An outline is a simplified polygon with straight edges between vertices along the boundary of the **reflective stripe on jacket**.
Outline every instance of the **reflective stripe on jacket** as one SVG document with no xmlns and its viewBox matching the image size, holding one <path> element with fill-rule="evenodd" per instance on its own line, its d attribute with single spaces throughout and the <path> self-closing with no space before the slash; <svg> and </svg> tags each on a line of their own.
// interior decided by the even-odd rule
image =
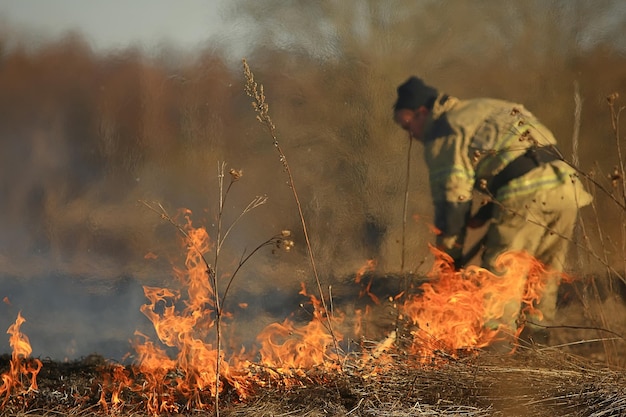
<svg viewBox="0 0 626 417">
<path fill-rule="evenodd" d="M 428 167 L 431 192 L 436 212 L 436 226 L 446 235 L 457 234 L 460 230 L 450 230 L 448 225 L 452 223 L 457 224 L 461 219 L 450 221 L 450 213 L 441 212 L 460 205 L 467 206 L 458 212 L 457 216 L 466 216 L 469 209 L 467 204 L 471 199 L 475 184 L 480 181 L 488 185 L 492 178 L 511 162 L 532 148 L 557 144 L 553 134 L 520 104 L 489 98 L 462 100 L 442 95 L 436 101 L 429 124 L 425 132 L 424 143 L 425 160 Z M 565 177 L 570 174 L 564 166 L 559 171 L 543 170 L 543 175 L 526 182 L 514 180 L 502 188 L 495 197 L 506 199 L 525 194 L 531 193 L 535 190 L 553 187 L 563 182 Z"/>
</svg>

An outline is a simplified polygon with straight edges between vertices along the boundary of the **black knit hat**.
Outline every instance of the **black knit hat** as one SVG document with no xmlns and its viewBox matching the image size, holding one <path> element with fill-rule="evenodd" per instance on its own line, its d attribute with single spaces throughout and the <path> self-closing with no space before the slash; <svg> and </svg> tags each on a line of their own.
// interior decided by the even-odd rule
<svg viewBox="0 0 626 417">
<path fill-rule="evenodd" d="M 425 106 L 431 108 L 438 94 L 438 90 L 425 84 L 422 80 L 414 76 L 412 76 L 397 88 L 398 99 L 394 105 L 394 110 L 406 109 L 415 110 L 421 106 Z"/>
</svg>

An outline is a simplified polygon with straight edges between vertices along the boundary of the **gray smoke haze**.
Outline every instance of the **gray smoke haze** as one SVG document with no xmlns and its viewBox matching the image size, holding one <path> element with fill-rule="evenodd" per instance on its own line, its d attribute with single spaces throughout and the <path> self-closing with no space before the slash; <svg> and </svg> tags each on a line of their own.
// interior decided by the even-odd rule
<svg viewBox="0 0 626 417">
<path fill-rule="evenodd" d="M 223 33 L 192 59 L 181 60 L 173 50 L 148 58 L 135 48 L 97 55 L 77 34 L 58 42 L 27 47 L 9 33 L 0 36 L 0 300 L 0 329 L 7 329 L 20 310 L 26 321 L 21 330 L 31 339 L 35 356 L 71 360 L 94 352 L 118 360 L 128 353 L 135 329 L 151 335 L 149 322 L 138 310 L 145 301 L 142 285 L 177 287 L 171 268 L 185 257 L 176 229 L 139 202 L 160 202 L 173 217 L 181 207 L 192 210 L 195 225 L 204 225 L 214 238 L 219 200 L 217 171 L 221 160 L 245 173 L 228 194 L 223 223 L 230 224 L 256 195 L 267 195 L 268 202 L 242 218 L 230 235 L 220 261 L 225 275 L 233 271 L 241 257 L 283 229 L 293 230 L 296 246 L 292 253 L 275 253 L 264 247 L 242 270 L 231 288 L 230 310 L 243 321 L 239 333 L 249 332 L 247 342 L 254 339 L 254 330 L 274 320 L 280 321 L 298 309 L 300 281 L 314 289 L 295 202 L 271 138 L 255 118 L 246 94 L 237 51 L 243 46 L 258 81 L 263 84 L 282 147 L 290 163 L 324 284 L 342 282 L 369 259 L 376 259 L 380 273 L 399 271 L 408 144 L 405 136 L 392 123 L 390 111 L 398 83 L 415 73 L 454 95 L 503 97 L 524 103 L 556 132 L 566 156 L 571 154 L 574 82 L 578 82 L 584 102 L 579 155 L 582 169 L 594 168 L 603 179 L 616 163 L 605 99 L 612 91 L 626 92 L 624 44 L 623 2 L 509 2 L 501 8 L 490 3 L 442 2 L 392 2 L 394 7 L 384 8 L 377 2 L 347 2 L 319 5 L 303 1 L 284 9 L 281 2 L 233 2 L 233 25 L 242 28 L 240 19 L 255 23 L 229 47 L 235 33 Z M 423 272 L 427 266 L 431 204 L 418 145 L 413 147 L 406 248 L 407 270 Z M 598 198 L 598 209 L 609 226 L 615 219 L 609 201 Z M 0 352 L 9 352 L 8 337 L 0 338 Z M 239 302 L 249 303 L 245 311 L 237 308 Z M 598 270 L 589 262 L 584 269 Z"/>
</svg>

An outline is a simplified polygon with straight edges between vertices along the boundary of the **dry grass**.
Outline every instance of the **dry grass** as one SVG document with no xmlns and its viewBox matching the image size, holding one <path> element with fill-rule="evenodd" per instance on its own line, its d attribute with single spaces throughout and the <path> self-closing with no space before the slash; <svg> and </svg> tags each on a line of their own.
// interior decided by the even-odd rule
<svg viewBox="0 0 626 417">
<path fill-rule="evenodd" d="M 585 359 L 565 353 L 559 349 L 525 347 L 512 354 L 482 352 L 458 359 L 441 356 L 433 364 L 417 365 L 416 359 L 399 353 L 389 354 L 393 360 L 384 366 L 361 362 L 355 358 L 347 360 L 343 373 L 329 373 L 322 370 L 310 370 L 287 386 L 280 384 L 256 385 L 254 396 L 247 401 L 238 403 L 222 398 L 221 414 L 225 416 L 360 416 L 364 417 L 383 416 L 524 416 L 531 417 L 554 416 L 589 416 L 622 415 L 626 412 L 626 380 L 622 372 L 608 370 Z M 99 396 L 100 372 L 104 362 L 93 357 L 73 364 L 46 363 L 47 372 L 42 376 L 39 391 L 13 398 L 4 415 L 25 416 L 93 416 L 103 414 L 97 402 Z M 125 393 L 126 405 L 114 414 L 125 417 L 144 416 L 141 396 Z M 209 411 L 187 410 L 176 415 L 207 415 Z M 264 374 L 261 367 L 254 374 L 262 382 Z"/>
</svg>

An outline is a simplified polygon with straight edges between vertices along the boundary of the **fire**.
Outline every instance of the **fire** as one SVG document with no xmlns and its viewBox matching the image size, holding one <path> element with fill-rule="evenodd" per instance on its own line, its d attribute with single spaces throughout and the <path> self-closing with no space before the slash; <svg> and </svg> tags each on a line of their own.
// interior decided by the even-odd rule
<svg viewBox="0 0 626 417">
<path fill-rule="evenodd" d="M 255 386 L 265 385 L 265 381 L 252 375 L 252 361 L 243 357 L 244 351 L 233 354 L 227 359 L 226 352 L 220 348 L 218 326 L 225 327 L 224 318 L 231 317 L 223 311 L 219 323 L 213 272 L 203 256 L 214 248 L 205 228 L 192 226 L 190 212 L 186 212 L 187 223 L 184 228 L 184 240 L 187 251 L 184 267 L 175 269 L 175 276 L 181 284 L 181 290 L 144 286 L 144 294 L 148 301 L 140 310 L 151 321 L 159 341 L 152 341 L 148 336 L 138 333 L 134 348 L 137 359 L 132 368 L 132 378 L 120 369 L 109 374 L 111 383 L 105 383 L 100 402 L 105 411 L 118 411 L 123 404 L 122 391 L 126 389 L 140 393 L 144 397 L 147 411 L 152 415 L 179 412 L 181 407 L 188 409 L 206 409 L 214 406 L 220 394 L 227 389 L 240 399 L 248 397 Z M 330 331 L 329 323 L 339 323 L 342 318 L 338 315 L 329 317 L 317 297 L 307 294 L 303 284 L 301 294 L 308 297 L 313 307 L 313 319 L 305 325 L 299 326 L 289 320 L 267 326 L 258 336 L 260 361 L 254 365 L 254 369 L 261 369 L 274 380 L 287 384 L 305 370 L 322 365 L 332 369 L 338 369 L 336 346 L 342 335 Z"/>
<path fill-rule="evenodd" d="M 267 380 L 289 386 L 309 377 L 311 369 L 340 373 L 346 359 L 338 347 L 344 336 L 336 330 L 344 323 L 344 313 L 336 310 L 326 311 L 323 304 L 316 296 L 308 294 L 303 283 L 300 294 L 308 298 L 312 308 L 310 322 L 300 325 L 290 319 L 271 324 L 261 331 L 256 338 L 259 346 L 255 361 L 242 351 L 235 354 L 222 350 L 220 341 L 226 312 L 219 317 L 213 272 L 204 257 L 214 247 L 204 227 L 193 227 L 188 213 L 184 232 L 187 254 L 183 268 L 175 269 L 175 275 L 182 285 L 180 290 L 145 286 L 144 293 L 148 302 L 140 308 L 154 326 L 158 342 L 138 333 L 134 348 L 138 359 L 130 373 L 119 367 L 110 372 L 111 379 L 105 382 L 100 403 L 106 412 L 120 410 L 124 403 L 122 392 L 126 390 L 137 392 L 144 398 L 148 413 L 154 415 L 214 407 L 221 394 L 227 391 L 242 400 L 251 395 L 255 388 L 267 384 Z M 392 299 L 398 303 L 399 317 L 415 329 L 407 347 L 395 329 L 383 340 L 369 347 L 361 346 L 360 363 L 367 378 L 385 372 L 384 367 L 394 361 L 389 352 L 402 348 L 428 363 L 441 352 L 454 356 L 461 351 L 485 347 L 504 334 L 519 332 L 516 321 L 521 311 L 541 316 L 536 307 L 550 272 L 532 257 L 524 253 L 507 253 L 500 257 L 497 264 L 503 273 L 495 275 L 484 269 L 473 266 L 457 272 L 446 254 L 432 248 L 436 259 L 429 275 L 430 281 L 421 286 L 419 294 L 408 296 L 403 292 Z M 355 283 L 365 287 L 360 296 L 366 295 L 374 305 L 380 301 L 371 291 L 371 283 L 361 282 L 364 274 L 375 269 L 375 260 L 369 260 L 357 273 Z M 361 330 L 361 320 L 369 314 L 367 305 L 364 311 L 356 310 L 352 330 L 357 336 Z"/>
<path fill-rule="evenodd" d="M 32 352 L 32 348 L 29 342 L 29 338 L 20 331 L 21 325 L 26 321 L 19 312 L 15 323 L 8 328 L 7 333 L 11 335 L 9 341 L 12 348 L 12 355 L 10 363 L 10 370 L 2 375 L 2 384 L 0 387 L 0 397 L 5 396 L 1 406 L 4 407 L 12 395 L 18 395 L 37 390 L 37 376 L 42 367 L 42 363 L 39 359 L 29 360 L 28 359 Z M 22 378 L 26 378 L 29 381 L 27 389 Z"/>
<path fill-rule="evenodd" d="M 355 276 L 355 282 L 359 284 L 364 275 L 368 272 L 374 271 L 376 267 L 376 261 L 373 259 L 368 259 L 364 265 L 358 270 Z"/>
<path fill-rule="evenodd" d="M 111 389 L 111 404 L 119 400 L 120 386 L 130 386 L 131 390 L 140 391 L 145 398 L 147 411 L 152 415 L 177 412 L 182 401 L 188 409 L 205 409 L 213 396 L 224 390 L 225 382 L 236 390 L 239 397 L 245 397 L 247 386 L 244 380 L 247 371 L 234 371 L 226 360 L 224 352 L 217 348 L 216 323 L 216 297 L 212 285 L 209 268 L 203 256 L 212 249 L 212 243 L 204 227 L 192 227 L 190 212 L 186 212 L 185 243 L 187 250 L 184 268 L 174 270 L 184 291 L 145 286 L 143 291 L 148 301 L 140 310 L 152 323 L 159 341 L 164 347 L 158 346 L 145 335 L 139 334 L 134 346 L 138 360 L 134 367 L 135 383 L 131 387 L 124 374 L 116 378 L 117 386 Z M 239 365 L 235 357 L 233 361 Z"/>
<path fill-rule="evenodd" d="M 437 258 L 429 275 L 432 281 L 421 286 L 422 293 L 409 298 L 402 307 L 402 311 L 412 323 L 419 328 L 413 332 L 414 337 L 410 351 L 425 361 L 433 357 L 435 352 L 444 352 L 454 354 L 461 350 L 468 350 L 485 347 L 492 343 L 503 334 L 512 334 L 518 336 L 522 329 L 523 323 L 518 329 L 517 316 L 531 313 L 541 317 L 541 313 L 536 307 L 550 274 L 561 274 L 547 270 L 538 260 L 524 252 L 508 252 L 499 257 L 496 267 L 502 274 L 496 275 L 483 268 L 472 266 L 460 271 L 455 271 L 448 256 L 434 248 L 431 249 Z"/>
<path fill-rule="evenodd" d="M 333 350 L 334 344 L 342 339 L 341 333 L 334 332 L 334 340 L 329 328 L 326 314 L 319 300 L 313 295 L 307 294 L 305 286 L 301 283 L 302 287 L 300 294 L 308 296 L 313 307 L 313 319 L 305 325 L 299 327 L 287 318 L 283 323 L 272 323 L 259 333 L 257 339 L 261 345 L 260 353 L 261 357 L 261 364 L 273 370 L 279 375 L 286 377 L 296 374 L 302 374 L 302 371 L 316 367 L 322 366 L 326 369 L 337 369 L 338 355 Z M 335 324 L 339 324 L 342 320 L 342 316 L 333 316 L 329 319 Z"/>
<path fill-rule="evenodd" d="M 357 272 L 355 278 L 355 283 L 361 283 L 362 279 L 367 272 L 375 271 L 376 267 L 376 261 L 370 258 Z M 362 288 L 359 294 L 359 297 L 362 297 L 366 295 L 376 304 L 380 304 L 380 301 L 376 295 L 371 292 L 371 286 L 373 282 L 373 278 L 371 278 L 364 288 Z"/>
<path fill-rule="evenodd" d="M 118 414 L 123 408 L 125 402 L 121 397 L 122 391 L 131 386 L 132 386 L 132 381 L 126 368 L 121 365 L 114 365 L 111 369 L 111 373 L 103 373 L 103 387 L 100 398 L 99 403 L 106 414 Z M 106 395 L 109 391 L 111 392 L 110 407 L 106 399 Z"/>
</svg>

